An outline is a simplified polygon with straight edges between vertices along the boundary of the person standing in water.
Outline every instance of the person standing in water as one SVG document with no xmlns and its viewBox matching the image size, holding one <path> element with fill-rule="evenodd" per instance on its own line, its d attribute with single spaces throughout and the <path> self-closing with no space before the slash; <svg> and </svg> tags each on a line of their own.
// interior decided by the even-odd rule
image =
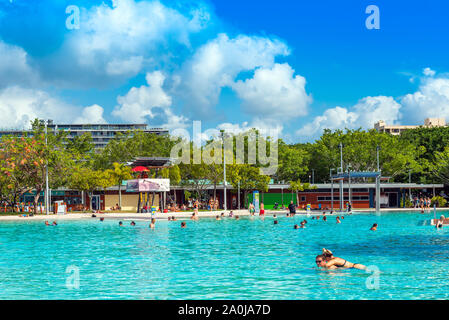
<svg viewBox="0 0 449 320">
<path fill-rule="evenodd" d="M 254 216 L 255 210 L 255 208 L 253 204 L 251 202 L 249 206 L 249 211 L 251 216 Z"/>
<path fill-rule="evenodd" d="M 290 215 L 292 215 L 296 214 L 296 207 L 293 202 L 292 200 L 288 206 L 288 208 Z"/>
</svg>

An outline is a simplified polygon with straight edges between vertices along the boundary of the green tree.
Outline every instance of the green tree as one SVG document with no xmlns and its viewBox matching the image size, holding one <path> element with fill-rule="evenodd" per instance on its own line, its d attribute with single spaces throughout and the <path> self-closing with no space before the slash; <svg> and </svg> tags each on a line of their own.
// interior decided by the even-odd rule
<svg viewBox="0 0 449 320">
<path fill-rule="evenodd" d="M 120 163 L 114 162 L 113 165 L 113 169 L 111 169 L 107 171 L 110 175 L 112 177 L 113 183 L 118 185 L 119 195 L 119 207 L 121 208 L 122 204 L 121 203 L 121 190 L 122 182 L 126 180 L 132 179 L 132 171 L 130 167 Z"/>
</svg>

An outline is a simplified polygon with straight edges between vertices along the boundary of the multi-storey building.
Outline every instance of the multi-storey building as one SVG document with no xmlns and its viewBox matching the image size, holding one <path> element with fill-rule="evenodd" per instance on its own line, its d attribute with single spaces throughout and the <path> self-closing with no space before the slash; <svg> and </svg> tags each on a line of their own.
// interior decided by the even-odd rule
<svg viewBox="0 0 449 320">
<path fill-rule="evenodd" d="M 48 120 L 47 130 L 50 132 L 62 131 L 67 132 L 67 139 L 73 139 L 86 133 L 91 134 L 94 145 L 96 149 L 102 148 L 119 133 L 124 133 L 139 130 L 149 133 L 160 134 L 168 134 L 168 130 L 160 128 L 148 128 L 146 124 L 55 124 L 52 120 Z M 22 136 L 26 133 L 30 133 L 30 130 L 20 130 L 10 129 L 8 130 L 0 130 L 0 136 L 7 135 Z"/>
<path fill-rule="evenodd" d="M 446 126 L 446 123 L 444 118 L 426 118 L 423 126 L 413 125 L 388 125 L 384 122 L 386 121 L 381 120 L 376 123 L 375 122 L 374 128 L 379 132 L 384 132 L 389 133 L 393 135 L 400 135 L 403 131 L 416 128 L 423 127 L 431 128 L 434 127 L 442 127 Z"/>
</svg>

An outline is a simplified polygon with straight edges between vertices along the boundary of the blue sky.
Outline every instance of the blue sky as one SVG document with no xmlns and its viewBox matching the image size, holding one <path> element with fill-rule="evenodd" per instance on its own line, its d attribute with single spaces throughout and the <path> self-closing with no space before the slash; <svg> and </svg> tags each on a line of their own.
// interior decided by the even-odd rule
<svg viewBox="0 0 449 320">
<path fill-rule="evenodd" d="M 384 120 L 390 123 L 421 124 L 425 117 L 444 117 L 449 122 L 448 4 L 443 1 L 307 1 L 153 1 L 121 0 L 112 1 L 0 0 L 0 112 L 5 115 L 2 127 L 24 127 L 33 117 L 50 118 L 60 122 L 144 122 L 155 127 L 163 126 L 173 130 L 191 127 L 192 121 L 201 120 L 203 129 L 211 128 L 243 130 L 250 127 L 273 128 L 288 142 L 310 141 L 318 137 L 324 128 L 372 128 L 375 121 Z M 368 15 L 365 10 L 368 5 L 377 5 L 380 13 L 380 29 L 368 30 L 365 25 Z M 78 29 L 68 29 L 66 7 L 74 4 L 80 9 Z"/>
</svg>

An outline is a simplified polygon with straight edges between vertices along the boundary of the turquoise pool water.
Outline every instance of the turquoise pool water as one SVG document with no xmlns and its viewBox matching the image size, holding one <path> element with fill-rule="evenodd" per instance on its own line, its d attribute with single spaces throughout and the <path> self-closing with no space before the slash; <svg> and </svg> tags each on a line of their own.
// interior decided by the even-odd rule
<svg viewBox="0 0 449 320">
<path fill-rule="evenodd" d="M 41 221 L 0 222 L 0 299 L 445 299 L 449 298 L 449 229 L 437 230 L 430 226 L 418 226 L 420 220 L 433 218 L 433 214 L 397 213 L 382 213 L 382 215 L 366 214 L 348 216 L 338 225 L 333 216 L 327 221 L 308 219 L 307 229 L 293 229 L 293 225 L 302 220 L 304 215 L 293 218 L 279 217 L 279 225 L 273 225 L 273 218 L 242 218 L 238 220 L 227 218 L 221 221 L 205 218 L 197 222 L 187 220 L 187 229 L 180 229 L 180 222 L 157 221 L 156 230 L 149 230 L 147 222 L 139 221 L 134 228 L 124 221 L 125 227 L 118 227 L 118 220 L 60 221 L 58 226 L 47 227 Z M 380 274 L 356 270 L 323 271 L 315 268 L 315 255 L 320 253 L 322 246 L 331 249 L 336 256 L 379 268 Z M 367 231 L 374 221 L 380 225 L 377 232 Z M 76 270 L 79 270 L 79 289 L 76 280 Z"/>
</svg>

